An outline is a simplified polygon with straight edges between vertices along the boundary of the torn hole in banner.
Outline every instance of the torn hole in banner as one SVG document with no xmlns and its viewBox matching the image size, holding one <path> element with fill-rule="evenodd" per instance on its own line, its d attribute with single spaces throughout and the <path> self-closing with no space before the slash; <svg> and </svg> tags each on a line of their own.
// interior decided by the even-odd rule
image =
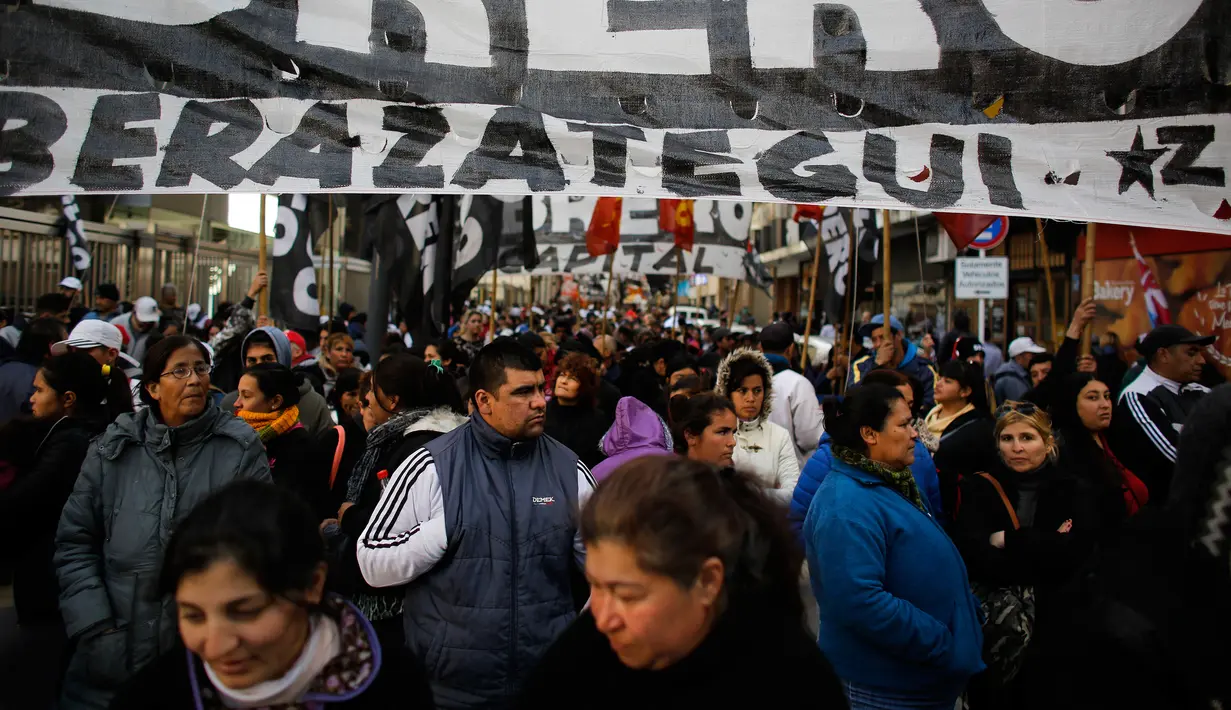
<svg viewBox="0 0 1231 710">
<path fill-rule="evenodd" d="M 865 101 L 861 98 L 855 97 L 838 92 L 831 92 L 831 101 L 836 112 L 840 115 L 847 118 L 856 118 L 860 116 L 865 107 Z"/>
<path fill-rule="evenodd" d="M 1137 104 L 1138 89 L 1134 88 L 1126 92 L 1114 89 L 1105 89 L 1103 92 L 1103 100 L 1105 105 L 1112 113 L 1123 116 L 1135 113 Z"/>
<path fill-rule="evenodd" d="M 360 135 L 358 139 L 360 149 L 366 153 L 379 155 L 384 152 L 388 144 L 388 138 L 378 135 Z"/>
<path fill-rule="evenodd" d="M 276 97 L 269 100 L 263 112 L 266 125 L 273 133 L 280 135 L 290 135 L 294 130 L 301 114 L 295 111 L 288 100 L 281 97 Z"/>
<path fill-rule="evenodd" d="M 149 61 L 143 63 L 144 72 L 148 83 L 157 91 L 162 91 L 172 84 L 174 79 L 174 66 L 172 62 L 166 61 Z"/>
<path fill-rule="evenodd" d="M 729 101 L 732 110 L 735 115 L 741 119 L 750 121 L 756 120 L 759 115 L 759 100 L 751 97 L 737 97 Z"/>
<path fill-rule="evenodd" d="M 636 95 L 638 96 L 622 97 L 618 99 L 623 112 L 630 115 L 644 116 L 648 114 L 648 97 L 644 95 Z"/>
<path fill-rule="evenodd" d="M 299 79 L 301 75 L 301 71 L 298 65 L 291 57 L 284 55 L 275 55 L 271 61 L 277 76 L 284 81 L 293 81 Z"/>
<path fill-rule="evenodd" d="M 423 53 L 426 49 L 425 43 L 419 40 L 419 35 L 390 31 L 386 30 L 383 34 L 383 38 L 384 42 L 389 48 L 401 53 Z"/>
<path fill-rule="evenodd" d="M 926 165 L 924 165 L 921 170 L 913 174 L 908 174 L 907 178 L 916 183 L 921 183 L 929 179 L 931 175 L 930 168 Z"/>
<path fill-rule="evenodd" d="M 975 105 L 988 119 L 996 119 L 1002 113 L 1005 101 L 1005 97 L 1003 94 L 996 97 L 989 102 L 985 97 L 982 101 L 978 95 L 974 96 Z"/>
</svg>

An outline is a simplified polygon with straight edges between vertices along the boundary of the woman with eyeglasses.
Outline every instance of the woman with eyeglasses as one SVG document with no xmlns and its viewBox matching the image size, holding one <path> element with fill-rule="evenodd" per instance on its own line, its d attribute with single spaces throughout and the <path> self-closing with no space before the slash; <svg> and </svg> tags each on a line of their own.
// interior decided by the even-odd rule
<svg viewBox="0 0 1231 710">
<path fill-rule="evenodd" d="M 994 434 L 1001 463 L 992 470 L 966 477 L 960 485 L 960 500 L 953 532 L 989 621 L 986 627 L 989 671 L 971 686 L 971 707 L 1040 708 L 1032 694 L 1048 682 L 1045 659 L 1033 650 L 1056 629 L 1048 626 L 1063 612 L 1061 588 L 1071 581 L 1092 550 L 1104 524 L 1105 499 L 1083 474 L 1058 462 L 1058 447 L 1049 416 L 1033 403 L 1008 401 L 997 410 Z"/>
<path fill-rule="evenodd" d="M 226 487 L 197 506 L 173 531 L 158 578 L 158 592 L 168 599 L 178 619 L 178 636 L 182 643 L 145 668 L 119 691 L 110 710 L 224 710 L 230 708 L 261 708 L 267 710 L 383 710 L 387 708 L 430 709 L 434 704 L 425 672 L 406 648 L 381 644 L 369 622 L 353 604 L 325 591 L 326 557 L 315 515 L 299 498 L 278 487 L 254 482 L 242 482 Z"/>
<path fill-rule="evenodd" d="M 105 708 L 120 683 L 175 644 L 174 613 L 157 593 L 157 573 L 173 525 L 210 494 L 234 480 L 271 481 L 265 449 L 250 425 L 215 406 L 209 399 L 210 359 L 206 346 L 188 335 L 166 337 L 150 348 L 143 363 L 141 399 L 147 406 L 136 413 L 120 415 L 91 445 L 57 527 L 55 560 L 60 588 L 60 607 L 68 634 L 77 647 L 67 670 L 59 708 L 66 710 Z"/>
</svg>

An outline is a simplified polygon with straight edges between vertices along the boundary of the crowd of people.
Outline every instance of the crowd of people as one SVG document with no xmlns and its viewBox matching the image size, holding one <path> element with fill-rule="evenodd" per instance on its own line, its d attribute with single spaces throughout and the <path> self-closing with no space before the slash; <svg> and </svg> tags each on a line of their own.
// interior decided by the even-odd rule
<svg viewBox="0 0 1231 710">
<path fill-rule="evenodd" d="M 19 625 L 3 693 L 30 709 L 321 708 L 602 708 L 761 705 L 865 709 L 1208 708 L 1231 702 L 1231 685 L 1218 665 L 1231 625 L 1226 499 L 1231 488 L 1231 385 L 1205 388 L 1202 351 L 1213 339 L 1165 324 L 1134 344 L 1141 362 L 1117 370 L 1110 358 L 1079 355 L 1079 340 L 1096 309 L 1082 302 L 1055 354 L 1019 337 L 999 363 L 959 318 L 953 332 L 913 343 L 898 318 L 871 317 L 820 361 L 801 369 L 797 327 L 786 319 L 749 333 L 662 326 L 664 312 L 525 307 L 467 309 L 439 339 L 411 339 L 403 323 L 369 339 L 367 317 L 345 304 L 315 332 L 283 329 L 253 311 L 268 278 L 257 273 L 245 299 L 206 317 L 195 303 L 179 308 L 173 287 L 124 307 L 114 286 L 100 286 L 94 311 L 74 305 L 82 284 L 70 278 L 0 334 L 0 514 Z"/>
</svg>

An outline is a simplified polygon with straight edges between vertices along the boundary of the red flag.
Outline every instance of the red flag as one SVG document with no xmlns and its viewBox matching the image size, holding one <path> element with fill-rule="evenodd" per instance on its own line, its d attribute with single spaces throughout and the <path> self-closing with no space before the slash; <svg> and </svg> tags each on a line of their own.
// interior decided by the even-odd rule
<svg viewBox="0 0 1231 710">
<path fill-rule="evenodd" d="M 618 249 L 622 211 L 622 197 L 599 197 L 595 207 L 586 234 L 586 246 L 589 256 L 596 257 L 614 253 Z"/>
<path fill-rule="evenodd" d="M 797 223 L 804 219 L 812 220 L 817 222 L 821 222 L 824 214 L 824 205 L 801 204 L 797 204 L 793 219 Z"/>
<path fill-rule="evenodd" d="M 966 249 L 976 237 L 995 221 L 998 217 L 994 215 L 985 215 L 954 213 L 939 213 L 934 213 L 937 220 L 945 229 L 949 235 L 951 240 L 957 249 Z"/>
<path fill-rule="evenodd" d="M 685 251 L 691 252 L 695 234 L 695 220 L 694 215 L 695 201 L 688 199 L 659 199 L 659 226 L 660 230 L 674 235 L 674 245 Z"/>
</svg>

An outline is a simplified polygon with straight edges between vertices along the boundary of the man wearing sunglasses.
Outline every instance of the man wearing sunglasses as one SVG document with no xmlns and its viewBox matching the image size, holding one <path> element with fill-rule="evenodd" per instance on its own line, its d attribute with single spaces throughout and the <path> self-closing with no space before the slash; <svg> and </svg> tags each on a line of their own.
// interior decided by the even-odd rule
<svg viewBox="0 0 1231 710">
<path fill-rule="evenodd" d="M 1132 469 L 1148 486 L 1151 503 L 1166 501 L 1176 459 L 1177 446 L 1184 422 L 1196 404 L 1210 390 L 1198 383 L 1205 360 L 1203 354 L 1205 347 L 1214 343 L 1215 335 L 1200 336 L 1178 325 L 1161 325 L 1147 334 L 1136 348 L 1148 364 L 1142 374 L 1121 392 L 1113 415 L 1110 441 L 1113 451 L 1120 460 L 1133 462 Z"/>
</svg>

